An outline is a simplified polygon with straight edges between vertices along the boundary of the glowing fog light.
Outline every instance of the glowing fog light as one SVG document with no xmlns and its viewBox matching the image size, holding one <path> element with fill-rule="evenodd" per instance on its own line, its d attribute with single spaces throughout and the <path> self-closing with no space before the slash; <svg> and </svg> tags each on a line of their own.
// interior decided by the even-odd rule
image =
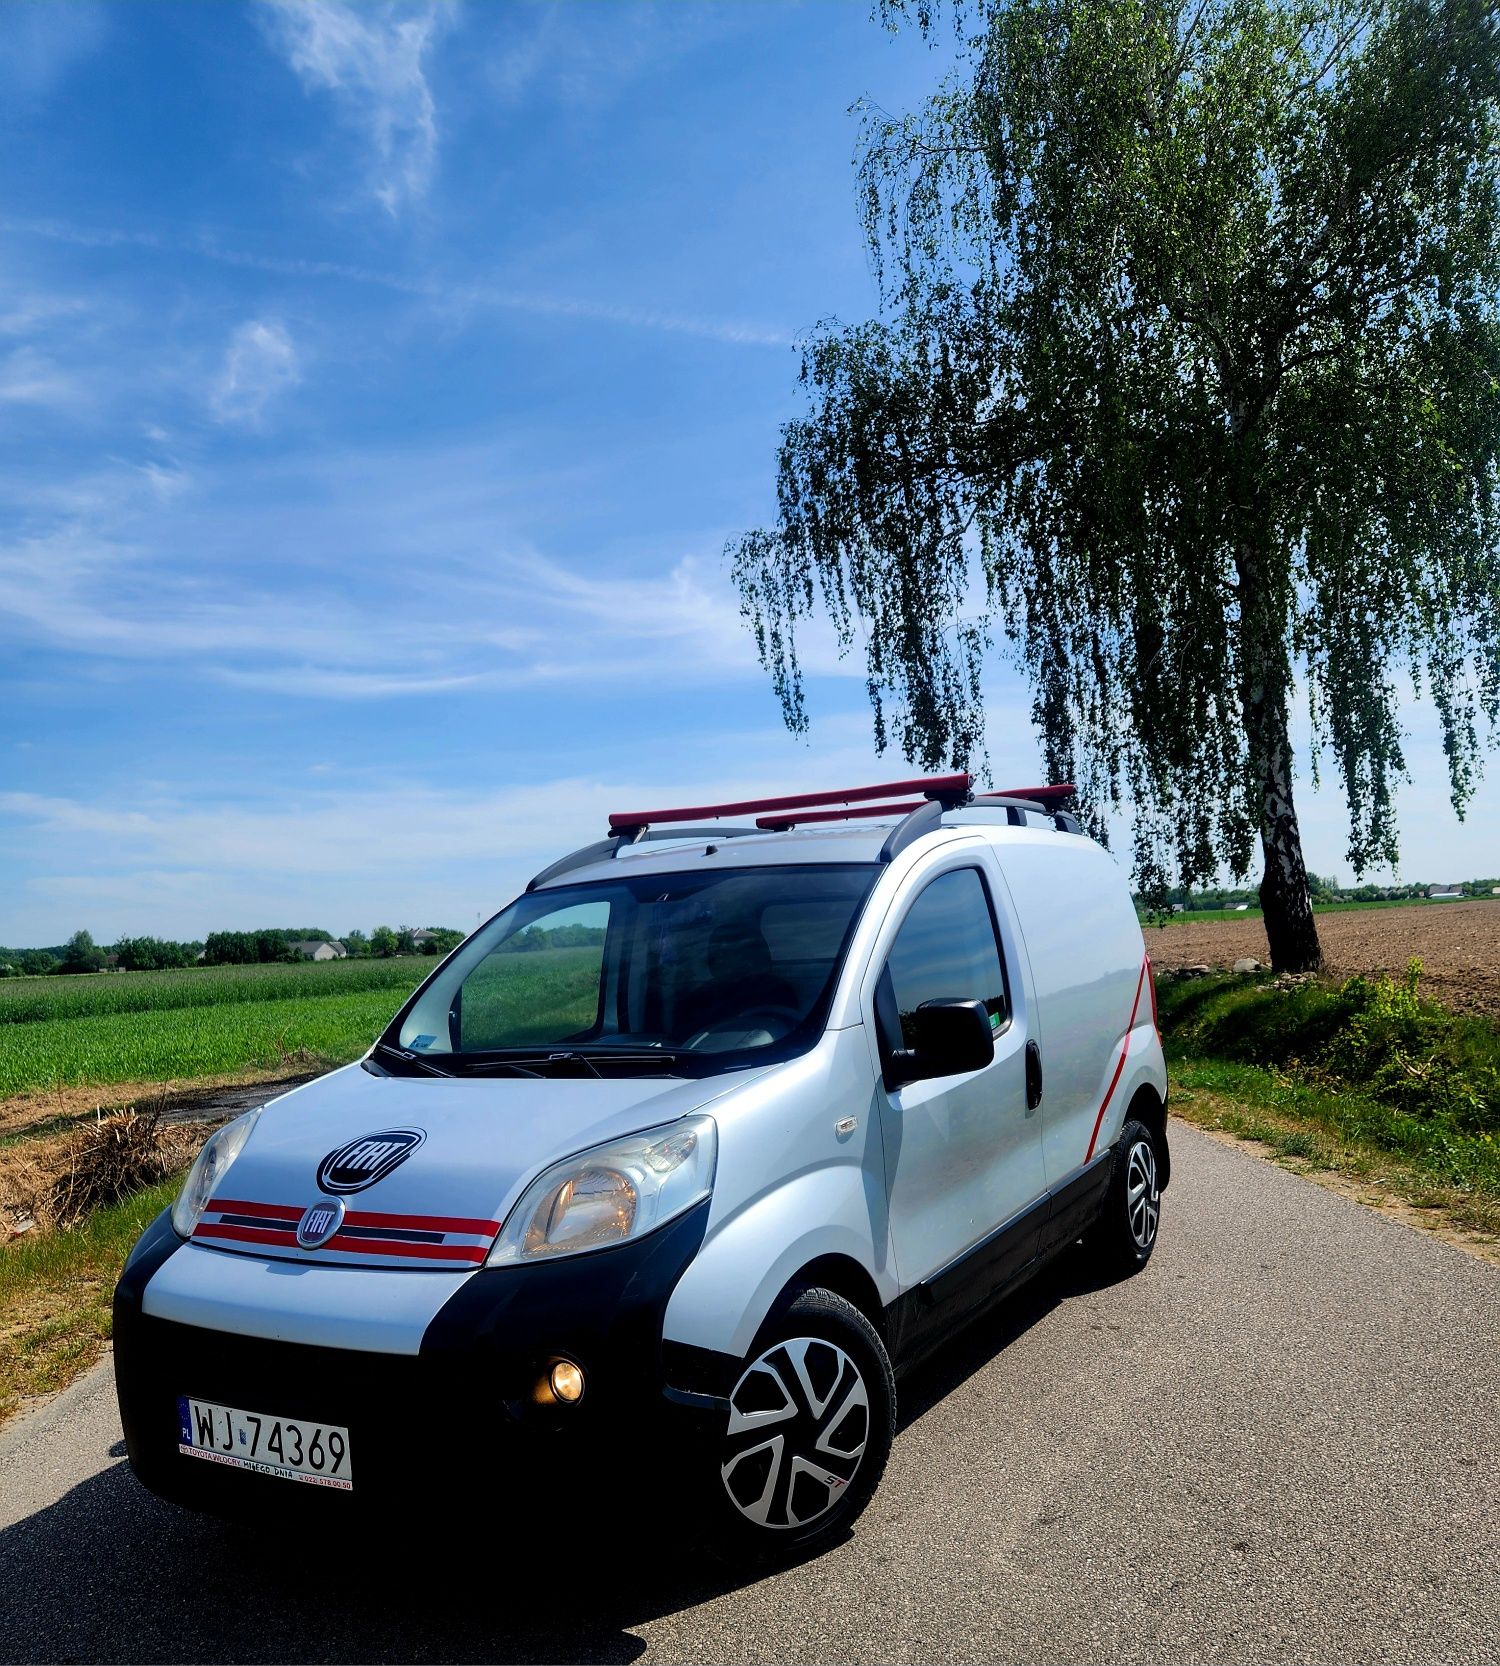
<svg viewBox="0 0 1500 1666">
<path fill-rule="evenodd" d="M 556 1399 L 567 1404 L 576 1404 L 582 1397 L 584 1390 L 584 1375 L 582 1369 L 572 1361 L 560 1360 L 552 1365 L 549 1375 L 549 1381 L 552 1392 Z"/>
</svg>

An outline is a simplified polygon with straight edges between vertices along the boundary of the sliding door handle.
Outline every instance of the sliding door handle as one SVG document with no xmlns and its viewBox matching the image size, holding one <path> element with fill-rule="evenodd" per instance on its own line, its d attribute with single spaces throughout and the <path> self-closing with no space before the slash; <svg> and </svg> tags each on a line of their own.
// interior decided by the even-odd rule
<svg viewBox="0 0 1500 1666">
<path fill-rule="evenodd" d="M 1043 1090 L 1043 1080 L 1041 1056 L 1038 1043 L 1034 1040 L 1027 1040 L 1024 1050 L 1027 1110 L 1035 1110 L 1041 1102 Z"/>
</svg>

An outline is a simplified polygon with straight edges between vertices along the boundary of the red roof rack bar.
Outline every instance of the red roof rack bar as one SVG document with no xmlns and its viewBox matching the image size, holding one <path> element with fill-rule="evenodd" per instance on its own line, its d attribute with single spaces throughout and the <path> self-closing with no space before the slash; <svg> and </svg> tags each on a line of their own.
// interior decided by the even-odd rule
<svg viewBox="0 0 1500 1666">
<path fill-rule="evenodd" d="M 869 786 L 706 805 L 627 813 L 610 813 L 609 828 L 611 835 L 631 835 L 644 828 L 663 823 L 690 822 L 756 812 L 786 811 L 887 798 L 895 794 L 919 792 L 927 799 L 960 799 L 968 796 L 973 778 L 965 772 L 912 778 Z"/>
<path fill-rule="evenodd" d="M 921 807 L 929 800 L 919 799 L 904 802 L 851 807 L 831 810 L 793 811 L 780 815 L 761 816 L 756 819 L 756 826 L 768 831 L 783 831 L 808 823 L 836 822 L 849 819 L 907 814 Z"/>
</svg>

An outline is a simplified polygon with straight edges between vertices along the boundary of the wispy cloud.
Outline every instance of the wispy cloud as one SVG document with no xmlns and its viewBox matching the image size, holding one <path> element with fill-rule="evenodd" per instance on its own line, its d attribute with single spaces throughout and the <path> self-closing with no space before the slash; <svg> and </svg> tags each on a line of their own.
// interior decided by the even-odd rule
<svg viewBox="0 0 1500 1666">
<path fill-rule="evenodd" d="M 692 336 L 735 345 L 785 348 L 797 339 L 789 330 L 665 309 L 646 308 L 569 296 L 545 294 L 442 277 L 416 276 L 339 262 L 267 253 L 234 247 L 210 236 L 182 237 L 128 229 L 79 226 L 60 221 L 0 217 L 0 230 L 85 247 L 132 247 L 193 256 L 217 263 L 292 278 L 359 284 L 428 300 L 448 308 L 489 309 L 594 322 Z"/>
<path fill-rule="evenodd" d="M 75 64 L 99 48 L 107 35 L 108 21 L 104 7 L 93 0 L 7 0 L 4 9 L 4 51 L 0 55 L 0 84 L 12 98 L 42 98 L 52 91 Z"/>
<path fill-rule="evenodd" d="M 232 467 L 195 460 L 190 470 L 163 453 L 17 491 L 21 530 L 0 543 L 0 640 L 39 644 L 114 666 L 173 664 L 192 675 L 283 695 L 354 701 L 556 686 L 573 691 L 646 676 L 663 689 L 712 687 L 761 678 L 734 593 L 716 555 L 657 549 L 626 557 L 605 547 L 585 562 L 562 563 L 511 530 L 515 481 L 476 473 L 494 447 L 481 444 Z M 804 664 L 815 673 L 857 675 L 815 631 L 804 646 Z"/>
<path fill-rule="evenodd" d="M 233 331 L 225 353 L 223 366 L 211 392 L 211 403 L 219 421 L 248 426 L 260 424 L 270 403 L 301 380 L 299 357 L 285 325 L 276 320 L 255 319 L 244 322 Z"/>
<path fill-rule="evenodd" d="M 79 389 L 72 378 L 44 354 L 31 347 L 22 347 L 0 358 L 0 404 L 18 404 L 52 406 L 64 406 L 74 404 L 79 396 Z"/>
<path fill-rule="evenodd" d="M 263 0 L 269 35 L 283 51 L 306 89 L 332 93 L 345 119 L 361 136 L 371 151 L 370 174 L 372 192 L 390 214 L 427 192 L 439 142 L 435 107 L 423 61 L 453 13 L 453 7 L 438 0 L 414 4 L 352 4 L 345 0 Z"/>
</svg>

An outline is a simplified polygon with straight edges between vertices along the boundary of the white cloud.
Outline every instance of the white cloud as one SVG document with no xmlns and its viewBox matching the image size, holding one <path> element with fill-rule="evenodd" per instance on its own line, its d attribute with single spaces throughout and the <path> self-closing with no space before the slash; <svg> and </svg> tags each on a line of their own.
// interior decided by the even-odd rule
<svg viewBox="0 0 1500 1666">
<path fill-rule="evenodd" d="M 286 327 L 276 320 L 247 320 L 233 331 L 226 351 L 223 367 L 212 391 L 211 403 L 220 421 L 247 426 L 259 425 L 271 401 L 302 380 L 298 355 Z"/>
<path fill-rule="evenodd" d="M 354 4 L 347 0 L 263 0 L 269 14 L 269 32 L 307 89 L 332 92 L 345 118 L 363 137 L 371 149 L 371 184 L 375 196 L 393 216 L 404 201 L 421 198 L 431 181 L 438 141 L 435 105 L 424 71 L 424 58 L 453 13 L 450 5 L 434 0 L 413 4 Z"/>
</svg>

